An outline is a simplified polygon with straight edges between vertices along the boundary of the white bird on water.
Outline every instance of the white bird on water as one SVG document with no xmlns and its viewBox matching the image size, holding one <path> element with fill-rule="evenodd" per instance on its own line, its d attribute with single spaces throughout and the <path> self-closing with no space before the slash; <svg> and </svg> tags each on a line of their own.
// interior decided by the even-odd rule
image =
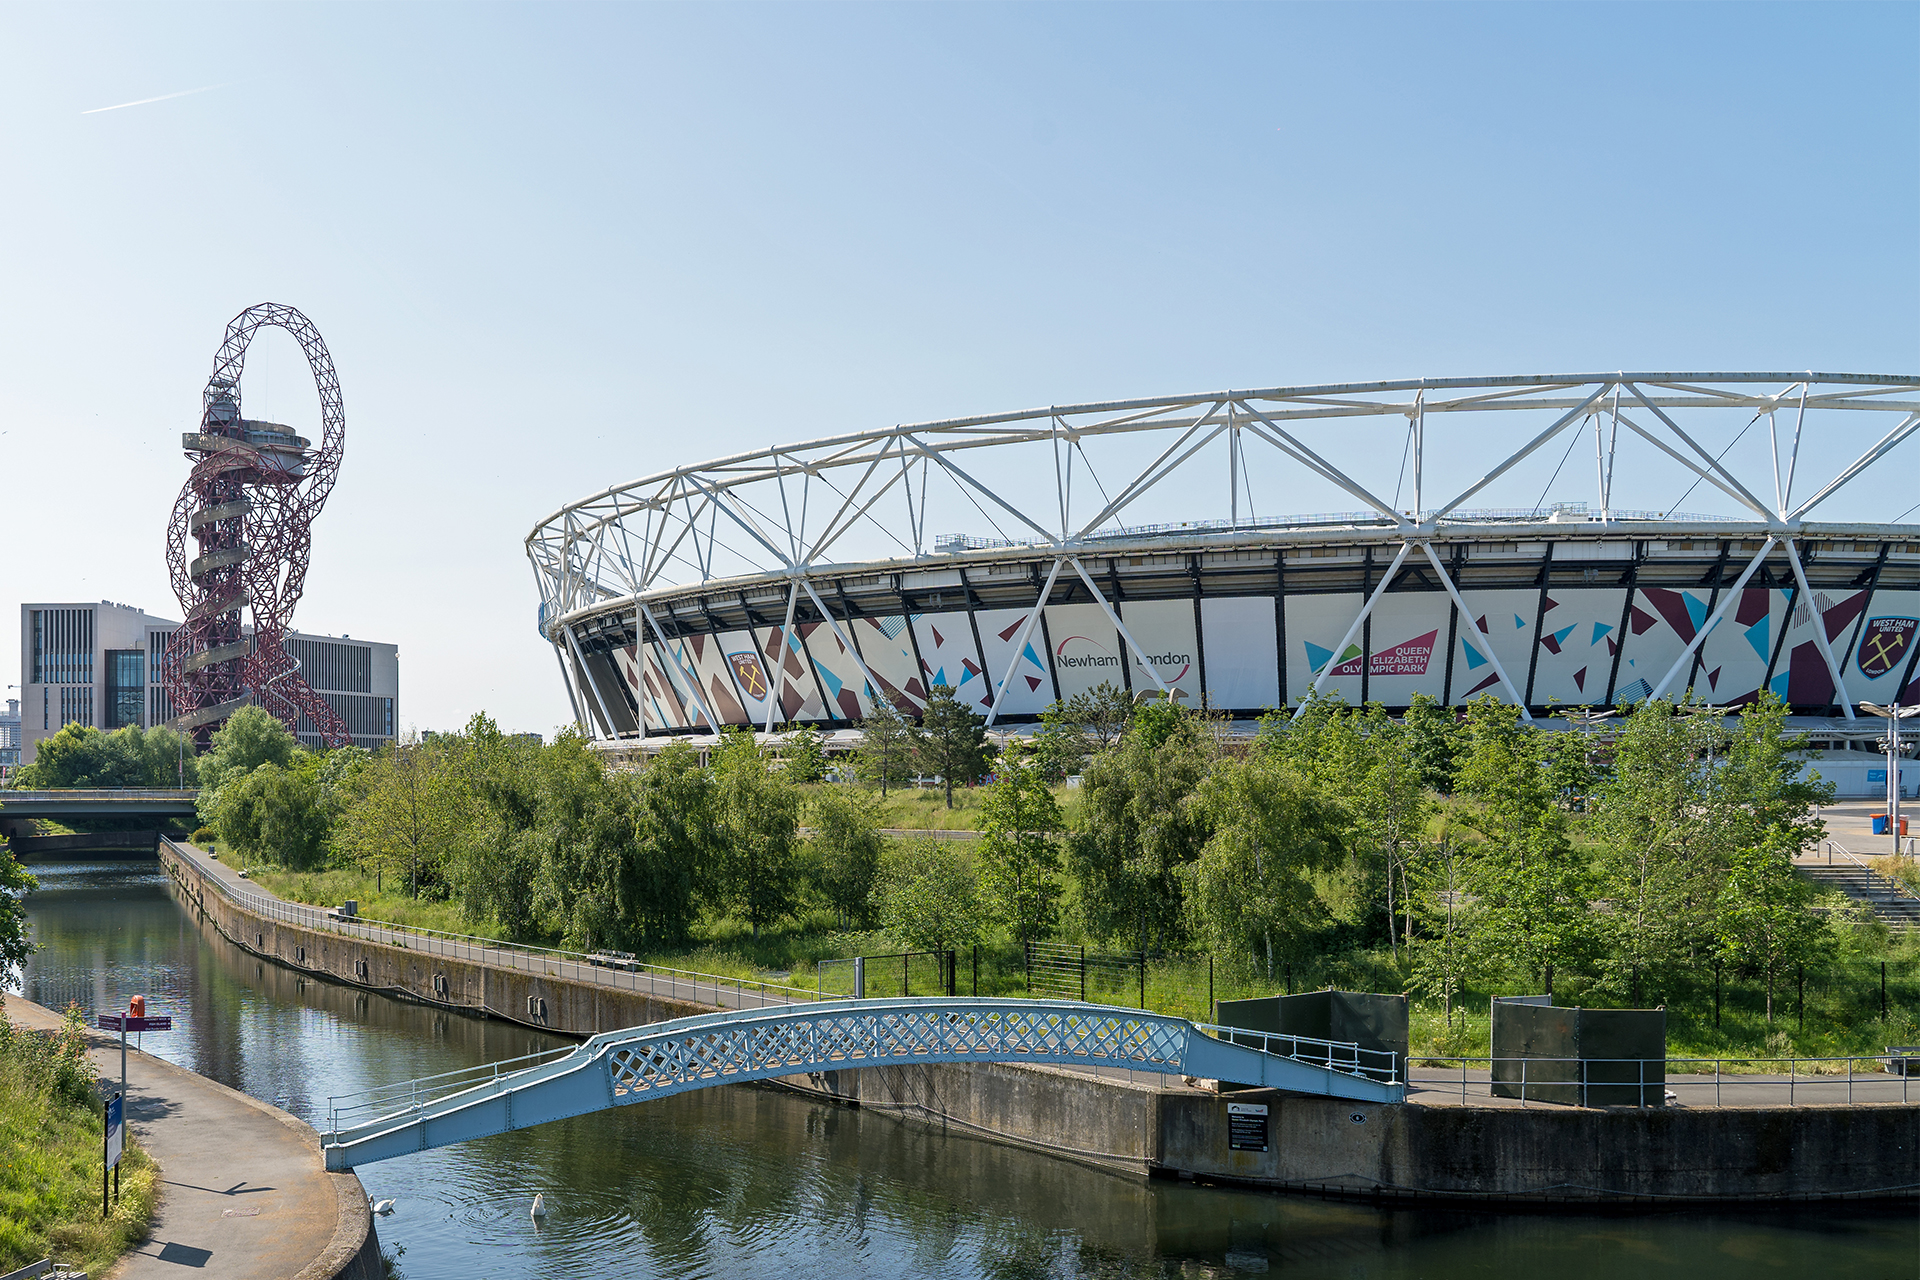
<svg viewBox="0 0 1920 1280">
<path fill-rule="evenodd" d="M 376 1201 L 373 1196 L 369 1195 L 368 1200 L 369 1207 L 373 1213 L 381 1215 L 389 1215 L 395 1210 L 395 1200 L 391 1198 L 381 1199 Z"/>
<path fill-rule="evenodd" d="M 530 1209 L 530 1216 L 537 1220 L 547 1216 L 547 1210 L 544 1204 L 543 1194 L 537 1193 L 532 1202 Z"/>
</svg>

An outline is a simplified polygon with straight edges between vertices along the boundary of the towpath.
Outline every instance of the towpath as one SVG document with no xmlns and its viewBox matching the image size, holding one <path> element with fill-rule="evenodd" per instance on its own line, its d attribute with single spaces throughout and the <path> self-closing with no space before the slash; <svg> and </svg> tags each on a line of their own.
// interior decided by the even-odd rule
<svg viewBox="0 0 1920 1280">
<path fill-rule="evenodd" d="M 129 1047 L 127 1054 L 127 1117 L 141 1145 L 158 1164 L 161 1195 L 148 1236 L 108 1272 L 112 1280 L 152 1280 L 190 1275 L 207 1280 L 331 1280 L 335 1276 L 371 1279 L 378 1275 L 377 1243 L 365 1248 L 372 1236 L 365 1194 L 356 1175 L 325 1172 L 315 1131 L 291 1115 L 195 1073 Z M 89 1051 L 105 1085 L 119 1086 L 120 1052 L 118 1037 L 90 1030 Z M 19 996 L 6 997 L 5 1014 L 13 1023 L 37 1030 L 58 1029 L 62 1017 Z"/>
</svg>

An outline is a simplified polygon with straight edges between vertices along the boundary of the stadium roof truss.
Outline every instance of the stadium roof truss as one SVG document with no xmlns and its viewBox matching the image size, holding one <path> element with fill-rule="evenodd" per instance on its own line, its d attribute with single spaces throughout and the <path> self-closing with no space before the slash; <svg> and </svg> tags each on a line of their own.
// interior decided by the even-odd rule
<svg viewBox="0 0 1920 1280">
<path fill-rule="evenodd" d="M 1816 511 L 1920 430 L 1920 377 L 1818 373 L 1626 373 L 1441 379 L 1258 389 L 1070 405 L 903 425 L 769 448 L 660 472 L 577 500 L 541 520 L 525 541 L 541 595 L 542 633 L 585 665 L 571 622 L 618 611 L 638 630 L 666 636 L 653 606 L 697 589 L 782 588 L 787 629 L 805 599 L 847 643 L 815 582 L 833 576 L 1029 554 L 1049 562 L 1041 602 L 1065 574 L 1082 582 L 1149 675 L 1159 680 L 1084 560 L 1091 555 L 1318 540 L 1394 546 L 1392 566 L 1371 591 L 1339 649 L 1352 640 L 1405 561 L 1425 562 L 1458 608 L 1466 608 L 1434 540 L 1623 534 L 1650 521 L 1712 537 L 1758 539 L 1759 547 L 1696 646 L 1771 552 L 1783 548 L 1800 591 L 1809 590 L 1796 542 L 1809 531 L 1884 536 L 1901 525 L 1807 522 Z M 1587 438 L 1593 503 L 1471 508 L 1560 453 L 1549 489 Z M 1689 493 L 1711 489 L 1739 515 L 1715 516 L 1616 507 L 1633 469 L 1686 480 Z M 1469 482 L 1434 493 L 1431 462 L 1463 455 L 1457 432 L 1430 450 L 1429 420 L 1521 441 Z M 1400 420 L 1372 441 L 1400 447 L 1398 475 L 1336 464 L 1328 442 L 1352 435 L 1335 427 Z M 1304 517 L 1256 513 L 1255 478 L 1342 494 L 1352 509 Z M 1127 524 L 1175 488 L 1189 508 L 1196 479 L 1217 495 L 1202 505 L 1225 518 Z M 1850 440 L 1843 463 L 1811 485 L 1799 473 L 1813 440 Z M 928 536 L 930 517 L 984 523 L 999 536 Z M 1847 718 L 1855 713 L 1825 635 L 1818 639 Z M 577 715 L 601 694 L 583 689 L 560 662 Z M 1692 645 L 1652 694 L 1665 693 L 1692 657 Z M 1492 659 L 1507 695 L 1524 707 L 1518 684 Z"/>
</svg>

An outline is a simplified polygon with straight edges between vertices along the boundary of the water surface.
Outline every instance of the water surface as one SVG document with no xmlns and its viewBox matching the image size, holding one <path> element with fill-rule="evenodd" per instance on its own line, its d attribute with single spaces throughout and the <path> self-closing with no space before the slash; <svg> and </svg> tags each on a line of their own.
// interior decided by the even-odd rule
<svg viewBox="0 0 1920 1280">
<path fill-rule="evenodd" d="M 1913 1211 L 1840 1205 L 1747 1213 L 1585 1214 L 1394 1209 L 1130 1178 L 873 1112 L 830 1106 L 770 1088 L 730 1087 L 701 1091 L 366 1166 L 358 1171 L 369 1193 L 399 1202 L 377 1229 L 412 1280 L 606 1276 L 721 1277 L 1203 1277 L 1279 1273 L 1298 1278 L 1530 1276 L 1574 1280 L 1637 1276 L 1714 1280 L 1771 1276 L 1920 1277 L 1920 1220 Z M 181 906 L 154 863 L 35 865 L 42 886 L 27 902 L 42 950 L 25 970 L 24 994 L 53 1008 L 75 1000 L 87 1011 L 120 1009 L 134 992 L 175 1017 L 175 1031 L 144 1036 L 146 1049 L 323 1126 L 328 1095 L 531 1052 L 567 1042 L 536 1031 L 460 1016 L 309 978 L 246 955 Z M 527 1212 L 534 1193 L 543 1192 L 552 1216 L 536 1225 Z"/>
</svg>

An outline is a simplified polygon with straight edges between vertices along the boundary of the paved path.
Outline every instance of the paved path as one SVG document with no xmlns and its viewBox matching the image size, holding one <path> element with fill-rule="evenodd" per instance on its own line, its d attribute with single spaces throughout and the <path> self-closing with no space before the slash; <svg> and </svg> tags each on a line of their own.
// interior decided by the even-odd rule
<svg viewBox="0 0 1920 1280">
<path fill-rule="evenodd" d="M 325 1173 L 315 1130 L 280 1110 L 161 1059 L 130 1048 L 127 1053 L 128 1118 L 141 1145 L 158 1164 L 162 1191 L 148 1237 L 109 1271 L 112 1280 L 195 1277 L 207 1280 L 327 1280 L 344 1272 L 370 1232 L 364 1189 L 355 1175 Z M 90 1054 L 106 1084 L 118 1089 L 121 1056 L 117 1037 L 104 1032 L 89 1032 Z M 5 1013 L 14 1023 L 41 1030 L 58 1028 L 60 1015 L 16 996 L 7 997 Z"/>
</svg>

